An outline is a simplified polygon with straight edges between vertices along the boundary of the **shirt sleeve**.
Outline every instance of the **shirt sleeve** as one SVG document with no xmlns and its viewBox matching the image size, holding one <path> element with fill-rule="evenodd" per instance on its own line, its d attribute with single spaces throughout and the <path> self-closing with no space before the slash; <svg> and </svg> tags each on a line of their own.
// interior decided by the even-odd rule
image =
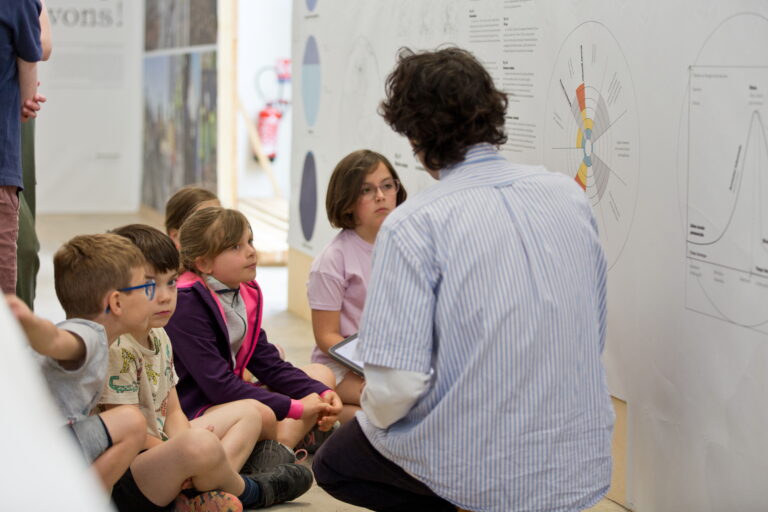
<svg viewBox="0 0 768 512">
<path fill-rule="evenodd" d="M 84 344 L 85 350 L 85 355 L 82 362 L 77 368 L 71 369 L 63 367 L 59 361 L 47 356 L 42 356 L 45 365 L 62 373 L 71 375 L 86 374 L 91 371 L 90 369 L 96 355 L 99 343 L 104 343 L 100 335 L 92 328 L 77 320 L 66 320 L 57 324 L 58 328 L 69 332 L 74 335 Z"/>
<path fill-rule="evenodd" d="M 332 275 L 320 272 L 311 272 L 308 283 L 308 301 L 311 309 L 326 311 L 340 311 L 342 307 L 343 296 L 344 292 L 344 282 Z"/>
<path fill-rule="evenodd" d="M 360 405 L 372 424 L 381 429 L 385 429 L 406 415 L 429 387 L 430 375 L 421 373 L 395 369 L 372 365 L 365 365 L 366 384 L 361 397 Z"/>
<path fill-rule="evenodd" d="M 412 371 L 425 374 L 429 373 L 432 363 L 433 329 L 436 294 L 435 290 L 439 284 L 437 266 L 433 263 L 429 243 L 424 241 L 406 246 L 394 230 L 386 230 L 386 222 L 379 233 L 374 251 L 372 276 L 362 320 L 358 350 L 362 361 L 367 364 Z M 411 241 L 425 238 L 408 235 L 407 239 Z"/>
<path fill-rule="evenodd" d="M 340 251 L 326 250 L 318 256 L 311 269 L 307 285 L 309 305 L 311 309 L 329 311 L 340 311 L 342 306 L 345 288 L 345 279 L 343 273 L 343 255 Z"/>
<path fill-rule="evenodd" d="M 41 10 L 41 5 L 39 0 L 14 0 L 19 2 L 17 14 L 16 24 L 13 37 L 13 43 L 17 56 L 22 59 L 29 62 L 36 62 L 42 59 L 41 29 L 39 18 Z"/>
<path fill-rule="evenodd" d="M 266 333 L 262 328 L 259 334 L 258 342 L 252 356 L 247 365 L 247 369 L 265 385 L 276 394 L 280 394 L 293 399 L 300 399 L 312 393 L 320 394 L 330 389 L 320 382 L 309 377 L 304 371 L 281 359 L 275 346 L 268 341 Z"/>
<path fill-rule="evenodd" d="M 140 370 L 141 358 L 135 350 L 120 344 L 119 340 L 110 345 L 109 352 L 107 378 L 102 396 L 99 401 L 100 404 L 139 404 L 139 386 L 138 375 Z"/>
</svg>

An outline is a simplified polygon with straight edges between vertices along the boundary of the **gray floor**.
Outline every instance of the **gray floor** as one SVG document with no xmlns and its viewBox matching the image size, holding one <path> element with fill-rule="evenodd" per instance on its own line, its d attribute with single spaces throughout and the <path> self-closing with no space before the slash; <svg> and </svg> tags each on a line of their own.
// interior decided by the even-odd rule
<svg viewBox="0 0 768 512">
<path fill-rule="evenodd" d="M 64 314 L 56 299 L 53 282 L 52 256 L 60 244 L 77 234 L 100 233 L 128 223 L 143 222 L 162 229 L 161 219 L 149 212 L 138 215 L 42 215 L 38 217 L 37 229 L 41 244 L 41 267 L 38 279 L 37 297 L 35 303 L 36 313 L 53 321 L 64 320 Z M 263 325 L 271 341 L 280 343 L 286 351 L 287 359 L 298 366 L 309 363 L 310 352 L 314 344 L 310 323 L 287 312 L 287 271 L 285 267 L 258 267 L 257 278 L 263 290 L 265 299 L 265 316 Z M 309 492 L 293 502 L 273 507 L 273 510 L 298 510 L 332 512 L 348 512 L 364 510 L 335 500 L 314 484 Z M 589 512 L 621 512 L 625 509 L 605 498 Z"/>
</svg>

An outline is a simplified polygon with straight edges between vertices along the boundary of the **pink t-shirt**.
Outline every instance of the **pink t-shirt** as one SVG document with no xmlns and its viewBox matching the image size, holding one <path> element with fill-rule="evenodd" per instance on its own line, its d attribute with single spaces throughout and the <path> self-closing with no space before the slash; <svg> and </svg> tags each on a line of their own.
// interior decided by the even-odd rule
<svg viewBox="0 0 768 512">
<path fill-rule="evenodd" d="M 354 230 L 344 229 L 329 243 L 313 261 L 307 285 L 310 309 L 332 311 L 340 311 L 340 334 L 346 337 L 358 332 L 360 320 L 364 306 L 368 283 L 370 279 L 373 245 L 362 239 Z M 326 363 L 333 360 L 315 346 L 311 358 L 311 362 Z"/>
</svg>

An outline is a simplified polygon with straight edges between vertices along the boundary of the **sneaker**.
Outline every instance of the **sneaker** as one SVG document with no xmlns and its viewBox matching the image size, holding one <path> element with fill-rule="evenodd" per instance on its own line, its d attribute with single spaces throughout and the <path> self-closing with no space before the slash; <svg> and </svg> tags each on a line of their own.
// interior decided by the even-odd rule
<svg viewBox="0 0 768 512">
<path fill-rule="evenodd" d="M 268 471 L 281 464 L 288 464 L 295 463 L 297 458 L 294 452 L 287 446 L 275 440 L 264 440 L 257 443 L 241 469 L 240 472 L 247 475 L 255 474 L 261 472 Z"/>
<path fill-rule="evenodd" d="M 238 498 L 231 494 L 221 491 L 206 491 L 191 497 L 185 493 L 181 493 L 176 499 L 173 504 L 173 510 L 176 512 L 243 512 L 243 507 Z"/>
<path fill-rule="evenodd" d="M 319 430 L 318 426 L 313 427 L 298 444 L 295 449 L 296 451 L 305 450 L 310 454 L 314 454 L 327 439 L 342 425 L 338 421 L 327 431 L 323 431 Z"/>
<path fill-rule="evenodd" d="M 307 467 L 297 464 L 280 464 L 269 471 L 255 474 L 248 477 L 259 484 L 261 492 L 261 501 L 253 508 L 265 508 L 277 504 L 296 499 L 310 489 L 313 481 L 313 474 Z"/>
</svg>

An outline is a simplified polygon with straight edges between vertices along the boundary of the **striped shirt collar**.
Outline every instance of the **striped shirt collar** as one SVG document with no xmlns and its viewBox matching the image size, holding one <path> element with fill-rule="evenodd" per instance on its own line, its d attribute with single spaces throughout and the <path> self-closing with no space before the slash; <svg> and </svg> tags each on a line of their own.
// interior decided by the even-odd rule
<svg viewBox="0 0 768 512">
<path fill-rule="evenodd" d="M 450 180 L 453 177 L 461 173 L 462 170 L 478 163 L 494 160 L 504 160 L 504 158 L 494 146 L 488 143 L 481 143 L 470 146 L 467 150 L 463 161 L 457 163 L 444 168 L 439 171 L 440 181 Z"/>
</svg>

